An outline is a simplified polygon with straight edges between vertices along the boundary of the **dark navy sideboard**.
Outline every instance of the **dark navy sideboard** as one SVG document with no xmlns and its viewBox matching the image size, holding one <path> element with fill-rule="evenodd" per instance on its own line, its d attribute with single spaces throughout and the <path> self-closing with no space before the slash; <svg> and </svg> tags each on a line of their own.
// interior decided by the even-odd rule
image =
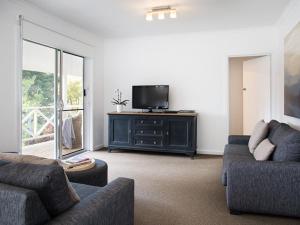
<svg viewBox="0 0 300 225">
<path fill-rule="evenodd" d="M 114 113 L 108 113 L 109 119 L 109 143 L 108 148 L 109 152 L 115 149 L 125 149 L 132 150 L 149 151 L 175 153 L 179 153 L 188 155 L 192 157 L 196 154 L 197 144 L 197 113 L 152 113 L 124 112 L 118 113 L 112 112 Z"/>
</svg>

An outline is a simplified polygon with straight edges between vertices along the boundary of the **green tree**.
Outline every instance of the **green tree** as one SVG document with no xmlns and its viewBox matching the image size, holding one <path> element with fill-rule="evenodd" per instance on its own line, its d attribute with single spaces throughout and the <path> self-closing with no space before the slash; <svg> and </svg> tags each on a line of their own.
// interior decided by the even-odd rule
<svg viewBox="0 0 300 225">
<path fill-rule="evenodd" d="M 67 98 L 68 104 L 73 105 L 79 105 L 80 103 L 80 99 L 82 96 L 82 83 L 79 81 L 69 81 L 68 83 Z"/>
<path fill-rule="evenodd" d="M 50 73 L 46 73 L 35 71 L 23 70 L 23 77 L 22 81 L 23 91 L 23 106 L 26 107 L 52 106 L 54 103 L 54 74 Z"/>
</svg>

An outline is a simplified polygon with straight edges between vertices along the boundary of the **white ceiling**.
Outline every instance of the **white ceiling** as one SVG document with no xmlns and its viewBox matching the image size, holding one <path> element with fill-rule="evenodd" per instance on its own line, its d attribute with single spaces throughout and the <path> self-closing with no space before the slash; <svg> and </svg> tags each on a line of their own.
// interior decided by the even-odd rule
<svg viewBox="0 0 300 225">
<path fill-rule="evenodd" d="M 50 13 L 90 31 L 99 35 L 106 37 L 120 37 L 150 35 L 189 32 L 193 32 L 209 30 L 221 30 L 271 25 L 275 23 L 290 0 L 47 0 L 24 0 Z M 150 22 L 145 21 L 144 16 L 148 8 L 164 5 L 170 5 L 176 7 L 178 11 L 178 19 L 166 19 L 162 21 L 157 20 Z"/>
</svg>

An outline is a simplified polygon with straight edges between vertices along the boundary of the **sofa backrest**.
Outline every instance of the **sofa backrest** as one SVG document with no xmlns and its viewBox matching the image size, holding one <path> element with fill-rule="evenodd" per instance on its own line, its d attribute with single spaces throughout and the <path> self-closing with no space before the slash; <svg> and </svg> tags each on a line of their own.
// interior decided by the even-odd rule
<svg viewBox="0 0 300 225">
<path fill-rule="evenodd" d="M 300 131 L 297 130 L 292 128 L 287 124 L 283 123 L 279 123 L 278 121 L 272 120 L 269 124 L 269 131 L 268 138 L 276 147 L 276 148 L 272 156 L 272 160 L 275 161 L 299 161 L 300 163 Z"/>
<path fill-rule="evenodd" d="M 51 219 L 44 206 L 41 201 L 38 195 L 35 191 L 6 184 L 0 183 L 0 224 L 11 225 L 37 225 L 44 224 Z"/>
</svg>

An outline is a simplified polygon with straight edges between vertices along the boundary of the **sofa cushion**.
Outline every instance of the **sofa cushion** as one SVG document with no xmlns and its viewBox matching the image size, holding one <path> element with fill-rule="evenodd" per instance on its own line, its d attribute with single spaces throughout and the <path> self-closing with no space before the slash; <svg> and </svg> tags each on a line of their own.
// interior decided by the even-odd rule
<svg viewBox="0 0 300 225">
<path fill-rule="evenodd" d="M 273 161 L 293 161 L 300 162 L 300 132 L 295 130 L 291 128 L 293 131 L 282 140 L 280 141 L 278 146 L 277 146 L 275 151 L 273 155 Z"/>
<path fill-rule="evenodd" d="M 268 160 L 271 155 L 273 152 L 275 148 L 275 144 L 274 146 L 268 139 L 265 139 L 258 145 L 254 152 L 254 157 L 255 159 L 260 161 L 264 161 Z"/>
<path fill-rule="evenodd" d="M 227 171 L 230 164 L 235 161 L 255 161 L 254 157 L 253 156 L 249 151 L 249 150 L 248 146 L 244 145 L 238 145 L 230 144 L 225 146 L 224 154 L 223 159 L 222 181 L 222 182 L 225 187 L 227 184 Z"/>
<path fill-rule="evenodd" d="M 66 178 L 64 171 L 62 167 L 58 165 L 45 165 L 22 163 L 11 162 L 7 164 L 0 167 L 0 182 L 7 184 L 21 187 L 33 190 L 37 192 L 40 198 L 48 212 L 53 216 L 60 214 L 74 205 L 79 201 L 69 190 Z"/>
<path fill-rule="evenodd" d="M 261 120 L 256 125 L 253 131 L 248 144 L 249 150 L 253 155 L 255 149 L 261 141 L 263 141 L 266 137 L 268 133 L 268 124 Z"/>
</svg>

